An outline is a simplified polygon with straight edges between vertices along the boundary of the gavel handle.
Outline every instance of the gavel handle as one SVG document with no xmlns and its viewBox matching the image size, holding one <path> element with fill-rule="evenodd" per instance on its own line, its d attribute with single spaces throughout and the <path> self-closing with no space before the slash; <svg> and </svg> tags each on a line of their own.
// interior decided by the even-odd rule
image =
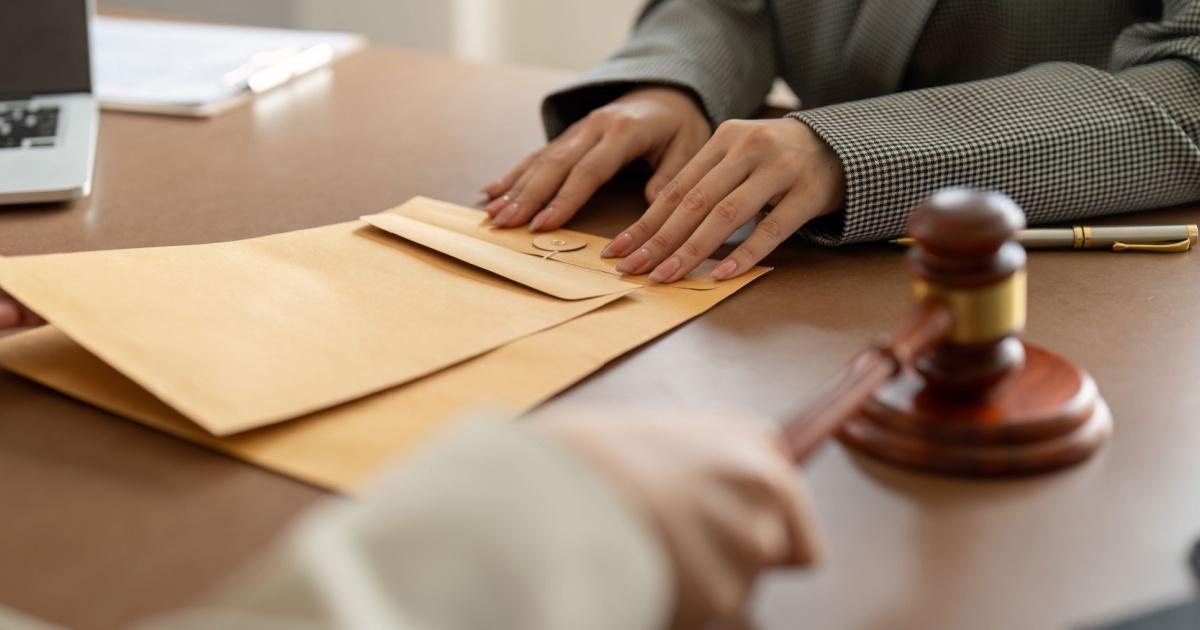
<svg viewBox="0 0 1200 630">
<path fill-rule="evenodd" d="M 953 319 L 947 307 L 939 301 L 928 299 L 918 305 L 902 326 L 891 338 L 857 355 L 845 369 L 834 379 L 833 384 L 823 395 L 798 414 L 787 420 L 783 428 L 783 435 L 793 461 L 798 464 L 803 462 L 823 443 L 824 439 L 860 408 L 874 391 L 897 374 L 923 347 L 947 337 L 953 326 Z"/>
</svg>

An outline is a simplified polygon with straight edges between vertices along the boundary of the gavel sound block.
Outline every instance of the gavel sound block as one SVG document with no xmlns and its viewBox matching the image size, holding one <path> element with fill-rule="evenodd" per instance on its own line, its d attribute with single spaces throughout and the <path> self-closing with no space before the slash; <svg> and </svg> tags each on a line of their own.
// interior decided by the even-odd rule
<svg viewBox="0 0 1200 630">
<path fill-rule="evenodd" d="M 900 465 L 943 473 L 978 476 L 1018 475 L 1047 471 L 1080 462 L 1096 450 L 1112 431 L 1112 417 L 1091 376 L 1070 360 L 1019 340 L 1026 313 L 1025 250 L 1015 241 L 1016 231 L 1024 227 L 1023 212 L 1005 195 L 960 189 L 941 190 L 914 210 L 908 231 L 917 243 L 908 254 L 907 267 L 919 304 L 895 335 L 861 354 L 845 369 L 829 392 L 786 425 L 784 432 L 798 462 L 835 429 L 844 443 L 863 452 Z"/>
</svg>

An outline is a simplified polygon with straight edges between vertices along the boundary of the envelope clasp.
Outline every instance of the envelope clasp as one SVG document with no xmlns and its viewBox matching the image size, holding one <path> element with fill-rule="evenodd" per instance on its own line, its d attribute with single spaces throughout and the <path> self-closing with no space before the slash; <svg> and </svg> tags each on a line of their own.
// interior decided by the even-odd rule
<svg viewBox="0 0 1200 630">
<path fill-rule="evenodd" d="M 534 238 L 532 242 L 533 246 L 543 251 L 554 252 L 564 252 L 580 250 L 586 247 L 587 243 L 580 239 L 566 237 L 547 234 L 543 234 Z"/>
</svg>

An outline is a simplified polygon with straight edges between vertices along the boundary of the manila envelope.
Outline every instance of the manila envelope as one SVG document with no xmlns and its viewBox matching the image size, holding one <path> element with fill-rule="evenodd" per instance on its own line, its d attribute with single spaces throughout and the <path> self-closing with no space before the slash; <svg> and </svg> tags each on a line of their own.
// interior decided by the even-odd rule
<svg viewBox="0 0 1200 630">
<path fill-rule="evenodd" d="M 48 319 L 51 325 L 0 340 L 0 366 L 117 414 L 256 464 L 332 490 L 354 492 L 432 430 L 481 406 L 516 414 L 527 411 L 627 351 L 700 314 L 767 271 L 759 267 L 737 279 L 719 283 L 705 279 L 711 263 L 677 284 L 662 286 L 615 273 L 615 262 L 598 256 L 607 239 L 562 229 L 548 236 L 584 242 L 582 250 L 550 253 L 536 248 L 527 230 L 489 230 L 481 212 L 417 197 L 393 210 L 349 223 L 230 243 L 0 259 L 0 285 Z"/>
</svg>

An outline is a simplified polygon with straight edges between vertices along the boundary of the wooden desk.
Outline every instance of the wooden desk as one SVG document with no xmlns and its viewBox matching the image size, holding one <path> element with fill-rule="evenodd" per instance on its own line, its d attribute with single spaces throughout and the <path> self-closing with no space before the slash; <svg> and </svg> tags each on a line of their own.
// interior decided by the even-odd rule
<svg viewBox="0 0 1200 630">
<path fill-rule="evenodd" d="M 1061 475 L 1011 482 L 968 482 L 912 474 L 854 457 L 836 444 L 827 446 L 808 469 L 829 543 L 827 561 L 817 571 L 774 575 L 759 588 L 753 615 L 762 628 L 1040 629 L 1076 625 L 1189 594 L 1184 552 L 1200 532 L 1200 330 L 1200 253 L 1178 255 L 1042 252 L 1030 256 L 1030 339 L 1061 351 L 1091 369 L 1113 408 L 1118 430 L 1110 445 L 1092 462 Z M 209 121 L 105 113 L 102 122 L 95 191 L 92 198 L 63 207 L 0 208 L 0 252 L 7 255 L 224 241 L 350 220 L 421 194 L 467 204 L 477 201 L 475 190 L 542 142 L 537 103 L 565 75 L 547 71 L 478 65 L 372 48 L 324 72 L 260 98 L 247 107 Z M 323 492 L 129 422 L 0 372 L 0 602 L 78 628 L 108 628 L 187 602 L 211 586 L 258 549 Z M 630 355 L 550 403 L 670 403 L 738 407 L 778 416 L 800 404 L 875 333 L 889 329 L 908 305 L 898 250 L 884 245 L 827 250 L 792 245 L 770 257 L 776 271 L 703 317 Z M 611 235 L 639 214 L 639 181 L 611 185 L 573 226 Z M 1118 222 L 1196 222 L 1200 209 L 1121 217 Z"/>
</svg>

